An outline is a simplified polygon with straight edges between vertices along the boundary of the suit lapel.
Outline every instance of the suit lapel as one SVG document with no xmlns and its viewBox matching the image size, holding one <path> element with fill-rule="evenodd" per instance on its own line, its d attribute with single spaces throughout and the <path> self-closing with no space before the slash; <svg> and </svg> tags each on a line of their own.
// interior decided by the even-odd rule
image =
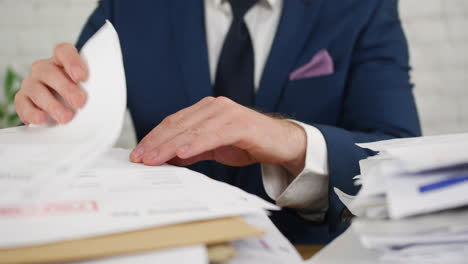
<svg viewBox="0 0 468 264">
<path fill-rule="evenodd" d="M 282 15 L 274 41 L 261 80 L 259 90 L 256 97 L 256 107 L 263 111 L 271 112 L 275 111 L 283 89 L 288 80 L 289 73 L 293 70 L 292 68 L 297 60 L 307 41 L 319 15 L 318 11 L 320 7 L 322 0 L 284 0 Z"/>
<path fill-rule="evenodd" d="M 172 20 L 175 44 L 182 74 L 183 84 L 187 92 L 190 106 L 204 97 L 213 95 L 210 77 L 206 36 L 205 31 L 204 5 L 203 0 L 171 0 L 173 5 L 172 12 Z"/>
</svg>

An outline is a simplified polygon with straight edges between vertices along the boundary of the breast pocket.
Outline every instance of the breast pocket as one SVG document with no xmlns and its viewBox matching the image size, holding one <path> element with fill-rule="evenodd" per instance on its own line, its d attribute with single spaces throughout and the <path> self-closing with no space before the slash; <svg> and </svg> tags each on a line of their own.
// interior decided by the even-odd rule
<svg viewBox="0 0 468 264">
<path fill-rule="evenodd" d="M 290 80 L 284 89 L 283 94 L 278 107 L 279 112 L 287 115 L 294 119 L 310 123 L 334 124 L 338 121 L 342 106 L 342 101 L 344 89 L 343 78 L 341 73 L 335 73 L 333 74 L 297 80 Z"/>
</svg>

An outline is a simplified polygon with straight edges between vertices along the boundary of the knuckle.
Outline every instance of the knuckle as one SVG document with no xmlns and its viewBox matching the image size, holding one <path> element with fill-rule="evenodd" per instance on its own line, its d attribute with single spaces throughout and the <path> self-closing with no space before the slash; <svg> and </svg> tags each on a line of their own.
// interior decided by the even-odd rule
<svg viewBox="0 0 468 264">
<path fill-rule="evenodd" d="M 208 97 L 204 97 L 201 101 L 201 102 L 206 103 L 212 102 L 212 101 L 216 99 L 212 96 L 206 96 Z"/>
<path fill-rule="evenodd" d="M 166 117 L 163 121 L 163 126 L 166 128 L 173 128 L 179 130 L 181 130 L 185 128 L 185 127 L 184 123 L 177 113 Z"/>
<path fill-rule="evenodd" d="M 170 127 L 174 121 L 174 119 L 173 115 L 170 115 L 166 117 L 166 119 L 165 117 L 161 123 L 162 126 L 166 128 Z"/>
<path fill-rule="evenodd" d="M 233 105 L 233 101 L 230 99 L 226 97 L 222 96 L 216 98 L 216 103 L 222 107 L 229 107 Z"/>
<path fill-rule="evenodd" d="M 42 65 L 41 69 L 36 72 L 36 78 L 38 78 L 44 81 L 50 80 L 54 80 L 56 78 L 53 78 L 54 72 L 54 68 L 50 66 L 53 66 L 49 64 L 50 65 Z"/>
<path fill-rule="evenodd" d="M 35 79 L 31 77 L 27 77 L 22 81 L 21 88 L 17 94 L 21 94 L 26 93 L 24 94 L 29 94 L 30 92 L 34 87 L 37 83 L 36 79 Z"/>
<path fill-rule="evenodd" d="M 39 73 L 42 68 L 42 67 L 45 62 L 44 60 L 36 60 L 38 61 L 34 61 L 31 65 L 31 72 L 33 75 L 37 73 Z"/>
<path fill-rule="evenodd" d="M 31 94 L 34 95 L 42 95 L 42 86 L 39 82 L 33 81 L 30 85 Z"/>
</svg>

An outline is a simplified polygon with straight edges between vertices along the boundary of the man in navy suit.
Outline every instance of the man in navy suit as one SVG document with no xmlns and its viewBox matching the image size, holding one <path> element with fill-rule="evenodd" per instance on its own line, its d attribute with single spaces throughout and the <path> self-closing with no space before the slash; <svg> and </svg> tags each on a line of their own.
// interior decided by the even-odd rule
<svg viewBox="0 0 468 264">
<path fill-rule="evenodd" d="M 123 54 L 128 90 L 128 105 L 140 143 L 131 154 L 130 161 L 159 166 L 166 162 L 191 168 L 218 180 L 225 181 L 277 203 L 283 207 L 282 211 L 273 213 L 271 217 L 280 230 L 294 243 L 326 243 L 347 227 L 347 212 L 333 190 L 334 186 L 349 194 L 357 193 L 351 177 L 359 174 L 358 161 L 373 153 L 358 147 L 354 143 L 420 135 L 420 129 L 409 77 L 407 44 L 399 20 L 396 0 L 144 0 L 138 1 L 102 0 L 85 26 L 76 47 L 65 43 L 57 46 L 53 57 L 35 62 L 16 97 L 17 112 L 24 123 L 43 123 L 49 116 L 61 124 L 73 119 L 73 110 L 84 106 L 86 95 L 75 84 L 86 79 L 88 70 L 76 51 L 109 19 L 119 32 Z M 52 91 L 58 93 L 74 109 L 69 109 L 54 97 Z"/>
</svg>

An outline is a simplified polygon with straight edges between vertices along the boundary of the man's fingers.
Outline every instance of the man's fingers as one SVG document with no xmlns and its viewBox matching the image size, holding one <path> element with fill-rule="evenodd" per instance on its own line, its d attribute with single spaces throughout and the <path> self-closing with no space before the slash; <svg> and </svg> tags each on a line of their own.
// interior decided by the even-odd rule
<svg viewBox="0 0 468 264">
<path fill-rule="evenodd" d="M 240 139 L 239 136 L 244 135 L 246 131 L 238 131 L 244 126 L 236 124 L 245 113 L 239 105 L 225 97 L 219 97 L 217 98 L 208 98 L 167 118 L 149 134 L 148 134 L 131 154 L 130 159 L 134 162 L 142 162 L 147 165 L 160 165 L 172 159 L 176 156 L 186 159 L 217 148 L 233 144 Z"/>
<path fill-rule="evenodd" d="M 62 43 L 57 45 L 54 51 L 54 55 L 53 59 L 56 64 L 64 68 L 66 73 L 70 76 L 73 81 L 77 83 L 86 80 L 88 76 L 88 72 L 87 68 L 85 64 L 81 58 L 76 48 L 72 45 L 68 43 Z"/>
<path fill-rule="evenodd" d="M 229 119 L 229 115 L 217 115 L 214 119 L 206 120 L 197 126 L 189 129 L 168 141 L 161 144 L 150 151 L 143 157 L 143 163 L 147 165 L 160 165 L 175 157 L 176 155 L 181 158 L 186 159 L 202 153 L 210 151 L 219 147 L 232 144 L 235 140 L 235 136 L 231 136 L 236 131 L 223 129 L 228 123 Z"/>
<path fill-rule="evenodd" d="M 86 99 L 86 94 L 77 86 L 77 82 L 85 80 L 88 74 L 86 67 L 74 45 L 63 43 L 56 46 L 53 58 L 35 61 L 32 65 L 30 76 L 24 79 L 20 90 L 15 98 L 16 111 L 24 123 L 41 123 L 46 121 L 48 117 L 47 114 L 60 123 L 65 123 L 71 120 L 74 114 L 72 111 L 65 106 L 67 104 L 75 109 L 81 108 L 84 104 Z M 66 103 L 60 101 L 56 98 L 55 93 L 64 99 Z"/>
<path fill-rule="evenodd" d="M 30 99 L 25 96 L 21 93 L 17 93 L 16 97 L 15 98 L 15 103 L 17 110 L 18 115 L 21 120 L 24 124 L 39 124 L 43 123 L 47 121 L 48 115 L 43 111 L 35 106 Z"/>
<path fill-rule="evenodd" d="M 34 86 L 31 89 L 29 96 L 30 99 L 37 107 L 46 112 L 55 120 L 59 123 L 66 123 L 70 121 L 73 117 L 74 113 L 57 100 L 57 99 L 48 88 L 44 85 L 38 82 L 34 82 Z"/>
<path fill-rule="evenodd" d="M 68 104 L 75 109 L 79 109 L 85 104 L 86 100 L 86 95 L 84 91 L 75 83 L 69 78 L 63 70 L 56 65 L 51 63 L 45 63 L 38 67 L 36 74 L 44 84 L 54 90 L 62 97 L 63 97 Z"/>
<path fill-rule="evenodd" d="M 183 146 L 187 145 L 201 135 L 195 135 L 194 132 L 186 132 L 181 134 L 149 151 L 143 156 L 142 161 L 145 165 L 150 165 L 154 166 L 157 165 L 161 165 L 177 156 L 177 150 Z M 198 129 L 196 130 L 200 131 L 203 129 Z M 203 132 L 195 132 L 198 134 Z"/>
<path fill-rule="evenodd" d="M 216 99 L 212 97 L 206 97 L 197 103 L 170 116 L 165 119 L 145 137 L 141 141 L 131 154 L 130 157 L 131 161 L 136 162 L 141 162 L 144 155 L 148 155 L 150 151 L 151 151 L 161 144 L 177 136 L 194 125 L 205 119 L 210 112 L 210 110 L 206 109 L 208 105 Z"/>
</svg>

